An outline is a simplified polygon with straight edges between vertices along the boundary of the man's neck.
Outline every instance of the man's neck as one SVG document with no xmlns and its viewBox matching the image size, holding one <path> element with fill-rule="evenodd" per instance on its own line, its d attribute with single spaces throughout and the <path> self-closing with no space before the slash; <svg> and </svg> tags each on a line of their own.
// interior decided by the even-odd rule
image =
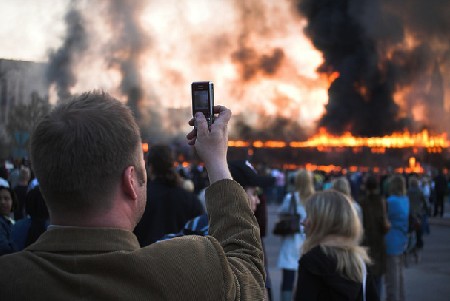
<svg viewBox="0 0 450 301">
<path fill-rule="evenodd" d="M 94 216 L 85 216 L 81 217 L 73 215 L 69 217 L 56 215 L 58 216 L 51 215 L 51 225 L 57 226 L 70 227 L 102 228 L 114 228 L 132 231 L 134 227 L 131 223 L 129 219 L 122 215 L 116 214 L 111 213 L 113 212 L 109 212 L 104 214 L 98 214 Z"/>
</svg>

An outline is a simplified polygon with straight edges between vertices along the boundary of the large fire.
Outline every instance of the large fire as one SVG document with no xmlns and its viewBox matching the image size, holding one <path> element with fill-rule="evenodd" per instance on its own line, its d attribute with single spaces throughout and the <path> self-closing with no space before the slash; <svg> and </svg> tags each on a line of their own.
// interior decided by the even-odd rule
<svg viewBox="0 0 450 301">
<path fill-rule="evenodd" d="M 258 150 L 269 151 L 269 158 L 274 159 L 274 151 L 279 153 L 277 157 L 282 157 L 294 150 L 302 149 L 307 152 L 301 152 L 293 159 L 284 157 L 280 166 L 285 169 L 297 169 L 301 167 L 311 170 L 318 170 L 326 172 L 342 173 L 359 171 L 364 172 L 372 171 L 378 173 L 387 171 L 388 166 L 380 161 L 380 154 L 386 158 L 394 155 L 399 165 L 393 168 L 397 172 L 411 172 L 422 173 L 426 171 L 423 166 L 424 162 L 420 162 L 416 157 L 423 157 L 424 152 L 430 155 L 438 155 L 450 150 L 450 142 L 446 133 L 434 134 L 425 129 L 417 133 L 407 131 L 395 133 L 381 137 L 358 137 L 348 132 L 338 136 L 328 133 L 325 128 L 321 128 L 318 133 L 303 141 L 276 141 L 272 140 L 264 141 L 258 140 L 252 141 L 230 140 L 228 144 L 230 148 L 239 149 L 247 149 L 248 156 L 253 156 Z M 314 161 L 325 161 L 326 156 L 318 156 L 319 153 L 332 154 L 343 157 L 348 157 L 348 152 L 355 154 L 360 153 L 359 158 L 364 158 L 359 162 L 366 160 L 370 162 L 355 165 L 355 156 L 346 161 L 349 165 L 329 164 L 325 165 L 311 162 L 293 163 L 299 159 L 307 158 L 311 161 L 311 153 Z M 373 155 L 375 159 L 368 158 L 367 151 Z M 395 150 L 399 151 L 403 154 L 399 156 Z M 406 155 L 407 162 L 403 161 Z M 390 149 L 391 153 L 386 154 Z"/>
<path fill-rule="evenodd" d="M 59 45 L 49 45 L 47 79 L 51 87 L 50 100 L 56 101 L 57 97 L 94 89 L 103 89 L 127 102 L 137 116 L 145 142 L 168 141 L 186 130 L 185 120 L 190 117 L 190 82 L 197 80 L 211 80 L 215 83 L 216 103 L 229 107 L 235 116 L 243 116 L 242 121 L 235 117 L 230 125 L 231 136 L 243 141 L 230 141 L 230 146 L 281 149 L 314 149 L 320 152 L 335 152 L 345 147 L 355 153 L 369 150 L 375 154 L 384 154 L 389 149 L 424 149 L 429 153 L 438 153 L 448 148 L 447 135 L 427 132 L 413 133 L 423 128 L 450 133 L 449 113 L 450 103 L 450 61 L 447 54 L 450 47 L 447 30 L 450 26 L 445 10 L 440 10 L 438 4 L 415 1 L 406 7 L 395 1 L 347 1 L 349 9 L 338 1 L 247 0 L 213 1 L 205 0 L 66 1 L 66 14 L 55 18 L 56 22 L 65 22 L 66 28 Z M 407 127 L 410 132 L 389 134 Z M 325 126 L 328 131 L 317 127 Z"/>
<path fill-rule="evenodd" d="M 391 31 L 373 33 L 359 17 L 350 14 L 339 5 L 322 5 L 318 2 L 306 0 L 300 1 L 283 0 L 213 1 L 197 0 L 182 2 L 173 0 L 161 1 L 136 0 L 125 4 L 119 1 L 71 2 L 65 20 L 67 26 L 66 35 L 60 48 L 53 51 L 49 58 L 52 77 L 48 78 L 62 95 L 93 89 L 104 89 L 126 99 L 146 127 L 159 125 L 161 133 L 177 132 L 167 120 L 171 120 L 167 113 L 170 109 L 189 107 L 189 83 L 196 80 L 211 80 L 215 82 L 217 103 L 230 107 L 235 114 L 245 113 L 247 124 L 253 128 L 263 127 L 267 118 L 285 118 L 298 123 L 309 132 L 315 132 L 317 121 L 327 114 L 323 124 L 330 130 L 341 133 L 346 130 L 368 136 L 372 135 L 371 128 L 378 134 L 389 133 L 398 128 L 398 118 L 410 119 L 417 124 L 413 130 L 426 126 L 445 131 L 447 126 L 444 121 L 439 129 L 428 116 L 437 116 L 443 109 L 448 83 L 448 65 L 441 55 L 448 48 L 446 42 L 427 41 L 426 37 L 437 33 L 432 31 L 425 36 L 413 34 L 418 30 L 407 19 L 399 20 L 405 34 L 391 41 Z M 392 6 L 390 18 L 398 18 L 405 10 Z M 347 22 L 353 27 L 355 35 L 333 26 L 346 26 Z M 374 123 L 368 122 L 363 110 L 374 118 L 387 117 Z M 370 41 L 365 49 L 351 43 Z M 154 114 L 160 116 L 160 122 L 149 121 Z M 360 100 L 354 101 L 348 95 L 349 90 L 354 90 L 353 96 Z M 362 117 L 359 123 L 350 122 L 358 116 Z M 351 0 L 357 7 L 366 4 Z M 363 7 L 354 11 L 373 11 Z M 349 61 L 357 70 L 346 67 Z M 380 103 L 369 107 L 366 102 Z M 329 20 L 342 20 L 338 25 Z M 333 33 L 346 33 L 342 38 Z M 378 22 L 384 18 L 368 18 Z M 401 107 L 397 113 L 394 102 Z M 320 12 L 315 16 L 307 12 Z M 377 72 L 367 73 L 375 67 Z M 360 79 L 359 74 L 368 75 Z M 377 7 L 384 13 L 384 7 Z M 316 19 L 321 16 L 335 16 Z"/>
<path fill-rule="evenodd" d="M 353 148 L 356 153 L 359 148 L 366 147 L 370 148 L 374 153 L 384 153 L 387 148 L 425 148 L 429 152 L 440 152 L 450 146 L 450 142 L 447 138 L 447 133 L 431 135 L 428 130 L 424 130 L 418 133 L 410 133 L 408 130 L 401 133 L 395 133 L 381 137 L 354 137 L 351 133 L 347 132 L 340 136 L 330 135 L 325 128 L 321 128 L 317 134 L 305 141 L 293 141 L 289 142 L 283 141 L 253 141 L 253 142 L 237 140 L 231 140 L 228 145 L 231 147 L 280 148 L 288 147 L 295 148 L 316 148 L 320 151 L 330 150 L 332 148 Z"/>
</svg>

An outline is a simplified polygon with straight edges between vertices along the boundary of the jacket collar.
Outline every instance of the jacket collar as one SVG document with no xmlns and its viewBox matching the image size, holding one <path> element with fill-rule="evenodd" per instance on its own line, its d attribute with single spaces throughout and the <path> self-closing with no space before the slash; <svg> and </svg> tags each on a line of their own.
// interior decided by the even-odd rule
<svg viewBox="0 0 450 301">
<path fill-rule="evenodd" d="M 43 233 L 35 243 L 27 247 L 25 250 L 32 251 L 65 252 L 100 252 L 123 251 L 134 251 L 140 248 L 137 238 L 132 232 L 120 229 L 110 228 L 92 228 L 51 226 L 47 231 Z"/>
</svg>

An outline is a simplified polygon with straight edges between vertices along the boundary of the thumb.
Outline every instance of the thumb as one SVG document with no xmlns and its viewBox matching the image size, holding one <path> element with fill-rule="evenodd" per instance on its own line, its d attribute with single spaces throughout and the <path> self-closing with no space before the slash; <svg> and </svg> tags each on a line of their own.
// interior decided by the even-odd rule
<svg viewBox="0 0 450 301">
<path fill-rule="evenodd" d="M 197 112 L 195 116 L 195 121 L 197 128 L 197 137 L 200 136 L 204 136 L 209 131 L 208 127 L 208 123 L 203 113 L 199 112 Z"/>
</svg>

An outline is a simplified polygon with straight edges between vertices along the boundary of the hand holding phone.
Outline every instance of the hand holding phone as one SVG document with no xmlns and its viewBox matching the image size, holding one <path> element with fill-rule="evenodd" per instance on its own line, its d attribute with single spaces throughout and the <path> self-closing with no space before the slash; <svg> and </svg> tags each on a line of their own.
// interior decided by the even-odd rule
<svg viewBox="0 0 450 301">
<path fill-rule="evenodd" d="M 214 114 L 213 110 L 214 106 L 214 86 L 213 82 L 209 81 L 200 81 L 198 82 L 194 82 L 191 84 L 192 100 L 192 113 L 194 117 L 197 112 L 202 112 L 204 115 L 208 123 L 209 128 L 214 121 Z"/>
<path fill-rule="evenodd" d="M 213 109 L 214 114 L 216 115 L 214 123 L 209 127 L 207 121 L 203 115 L 204 114 L 198 114 L 197 119 L 193 118 L 189 121 L 189 125 L 193 126 L 195 122 L 197 125 L 197 129 L 192 129 L 186 136 L 189 145 L 194 146 L 196 152 L 203 161 L 208 172 L 208 176 L 211 184 L 221 179 L 226 179 L 231 178 L 227 165 L 228 132 L 228 123 L 232 115 L 230 110 L 223 106 L 215 106 Z"/>
</svg>

